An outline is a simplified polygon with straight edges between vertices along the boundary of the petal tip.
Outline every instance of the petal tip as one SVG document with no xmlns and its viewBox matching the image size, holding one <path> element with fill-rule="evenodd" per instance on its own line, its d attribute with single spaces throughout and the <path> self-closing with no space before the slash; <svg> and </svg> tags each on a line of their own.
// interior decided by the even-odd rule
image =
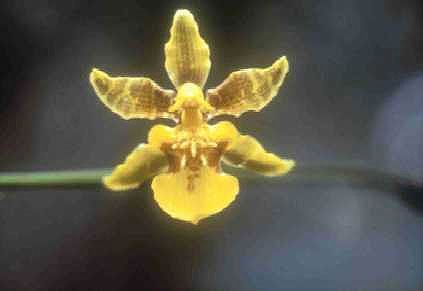
<svg viewBox="0 0 423 291">
<path fill-rule="evenodd" d="M 294 160 L 282 160 L 282 163 L 281 163 L 278 171 L 276 175 L 279 176 L 284 175 L 291 171 L 295 166 L 296 164 Z"/>
<path fill-rule="evenodd" d="M 281 57 L 273 63 L 272 67 L 280 68 L 284 70 L 286 74 L 288 71 L 289 73 L 289 63 L 286 57 L 287 56 L 283 56 Z"/>
<path fill-rule="evenodd" d="M 96 68 L 93 68 L 90 74 L 89 79 L 98 96 L 102 99 L 104 95 L 110 88 L 110 80 L 108 74 Z"/>
<path fill-rule="evenodd" d="M 139 185 L 139 183 L 127 184 L 123 184 L 117 183 L 114 178 L 110 176 L 106 176 L 102 178 L 102 182 L 104 186 L 108 189 L 112 191 L 118 192 L 119 191 L 125 191 L 137 188 Z"/>
<path fill-rule="evenodd" d="M 174 18 L 176 19 L 188 17 L 190 18 L 194 18 L 192 13 L 187 9 L 178 9 L 175 13 Z"/>
</svg>

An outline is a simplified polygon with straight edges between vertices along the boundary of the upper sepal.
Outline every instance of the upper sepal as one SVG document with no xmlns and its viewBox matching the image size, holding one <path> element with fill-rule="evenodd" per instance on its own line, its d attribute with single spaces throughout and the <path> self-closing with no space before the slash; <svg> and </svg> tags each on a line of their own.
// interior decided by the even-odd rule
<svg viewBox="0 0 423 291">
<path fill-rule="evenodd" d="M 176 88 L 186 83 L 193 83 L 201 87 L 203 87 L 207 79 L 211 64 L 209 56 L 210 54 L 208 45 L 199 34 L 198 26 L 193 16 L 188 10 L 181 9 L 176 11 L 170 33 L 170 38 L 165 47 L 165 66 L 170 79 Z"/>
</svg>

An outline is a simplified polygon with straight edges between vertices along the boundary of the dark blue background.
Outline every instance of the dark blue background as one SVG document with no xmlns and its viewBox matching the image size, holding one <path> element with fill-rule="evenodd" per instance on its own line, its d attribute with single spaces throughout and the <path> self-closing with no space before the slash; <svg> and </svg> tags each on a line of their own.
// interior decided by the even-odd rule
<svg viewBox="0 0 423 291">
<path fill-rule="evenodd" d="M 15 0 L 1 2 L 0 9 L 2 63 L 0 67 L 0 171 L 47 170 L 110 167 L 121 161 L 130 150 L 145 139 L 149 129 L 155 122 L 144 120 L 124 121 L 101 105 L 88 83 L 88 73 L 94 65 L 114 75 L 149 76 L 165 87 L 172 87 L 165 73 L 163 46 L 167 40 L 174 10 L 186 7 L 193 12 L 211 49 L 212 70 L 206 87 L 217 86 L 230 72 L 242 68 L 267 66 L 282 54 L 288 57 L 291 70 L 279 95 L 261 113 L 248 113 L 237 119 L 230 118 L 241 131 L 255 136 L 270 150 L 307 165 L 344 164 L 382 169 L 423 183 L 423 6 L 421 1 L 341 0 L 313 1 L 46 1 Z M 158 209 L 148 185 L 130 193 L 115 194 L 102 190 L 61 190 L 13 191 L 13 195 L 0 195 L 0 290 L 423 290 L 423 218 L 421 209 L 400 199 L 394 194 L 409 195 L 407 189 L 377 189 L 329 177 L 322 181 L 255 178 L 240 178 L 241 191 L 237 200 L 225 211 L 194 226 L 173 220 Z"/>
</svg>

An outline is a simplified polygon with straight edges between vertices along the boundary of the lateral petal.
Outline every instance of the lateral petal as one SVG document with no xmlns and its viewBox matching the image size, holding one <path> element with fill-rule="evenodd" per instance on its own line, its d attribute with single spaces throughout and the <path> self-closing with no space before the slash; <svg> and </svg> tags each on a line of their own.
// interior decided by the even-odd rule
<svg viewBox="0 0 423 291">
<path fill-rule="evenodd" d="M 103 178 L 104 185 L 111 190 L 115 191 L 119 191 L 133 189 L 139 187 L 145 180 L 154 176 L 164 171 L 168 168 L 168 160 L 166 156 L 159 148 L 146 144 L 142 144 L 130 153 L 124 162 L 116 167 L 110 175 Z"/>
<path fill-rule="evenodd" d="M 269 103 L 278 92 L 289 69 L 287 58 L 282 56 L 269 67 L 263 69 L 255 68 L 239 70 L 230 74 L 220 85 L 213 89 L 207 90 L 207 100 L 211 106 L 215 108 L 215 111 L 210 113 L 210 117 L 223 114 L 228 114 L 238 116 L 247 111 L 259 111 Z"/>
<path fill-rule="evenodd" d="M 266 176 L 279 176 L 287 173 L 294 167 L 295 163 L 293 160 L 282 159 L 272 153 L 268 153 L 256 139 L 247 135 L 241 135 L 236 141 L 232 143 L 223 156 L 223 161 L 232 166 L 244 168 Z"/>
<path fill-rule="evenodd" d="M 106 73 L 97 69 L 93 69 L 90 75 L 90 81 L 96 93 L 102 102 L 113 112 L 125 119 L 144 118 L 150 119 L 163 118 L 175 119 L 174 115 L 168 111 L 169 107 L 174 103 L 175 91 L 163 89 L 152 80 L 148 78 L 141 77 L 137 78 L 127 77 L 111 77 Z"/>
</svg>

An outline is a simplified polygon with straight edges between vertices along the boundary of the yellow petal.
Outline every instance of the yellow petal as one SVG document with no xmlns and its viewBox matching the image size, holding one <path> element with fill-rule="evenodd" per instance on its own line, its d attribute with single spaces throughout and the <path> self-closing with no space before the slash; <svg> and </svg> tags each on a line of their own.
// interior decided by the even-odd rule
<svg viewBox="0 0 423 291">
<path fill-rule="evenodd" d="M 266 176 L 277 176 L 282 175 L 290 171 L 295 166 L 295 162 L 291 160 L 282 159 L 272 153 L 268 153 L 256 139 L 247 135 L 241 135 L 236 141 L 232 143 L 226 151 L 223 157 L 224 162 L 230 165 L 244 168 Z"/>
<path fill-rule="evenodd" d="M 159 124 L 160 125 L 156 125 L 151 128 L 148 134 L 148 144 L 149 144 L 158 148 L 160 148 L 161 147 L 163 143 L 172 143 L 176 140 L 175 129 L 168 126 L 167 126 Z"/>
<path fill-rule="evenodd" d="M 253 157 L 246 161 L 243 165 L 244 168 L 251 170 L 266 176 L 278 176 L 283 175 L 290 171 L 295 165 L 295 162 L 292 160 L 282 159 L 275 155 L 271 153 L 262 152 L 257 154 Z"/>
<path fill-rule="evenodd" d="M 209 126 L 210 132 L 209 136 L 212 141 L 218 143 L 226 142 L 229 145 L 233 142 L 238 139 L 239 135 L 239 133 L 235 126 L 230 122 L 228 121 L 221 121 L 214 125 Z"/>
<path fill-rule="evenodd" d="M 201 219 L 221 211 L 229 205 L 235 198 L 239 191 L 238 180 L 233 176 L 222 173 L 217 173 L 214 168 L 202 167 L 198 172 L 198 177 L 193 179 L 189 179 L 193 172 L 186 170 L 174 173 L 162 174 L 154 178 L 152 185 L 155 200 L 164 211 L 174 218 L 190 222 L 196 224 Z"/>
<path fill-rule="evenodd" d="M 209 48 L 206 42 L 200 37 L 198 26 L 192 14 L 187 10 L 177 10 L 175 14 L 170 32 L 171 34 L 170 39 L 165 46 L 165 54 L 166 58 L 165 65 L 169 77 L 176 88 L 188 82 L 196 84 L 202 88 L 207 79 L 211 64 L 209 57 Z"/>
<path fill-rule="evenodd" d="M 97 69 L 93 69 L 90 75 L 90 81 L 96 93 L 102 102 L 113 112 L 125 119 L 144 118 L 150 119 L 163 118 L 175 119 L 174 115 L 168 112 L 169 108 L 174 101 L 175 91 L 163 89 L 152 80 L 148 78 L 141 77 L 137 78 L 127 77 L 111 77 L 106 73 Z"/>
<path fill-rule="evenodd" d="M 228 163 L 236 166 L 240 165 L 252 157 L 259 152 L 264 152 L 264 150 L 260 143 L 254 138 L 250 136 L 246 135 L 241 135 L 227 150 L 224 155 L 224 160 Z"/>
<path fill-rule="evenodd" d="M 119 165 L 113 170 L 112 174 L 103 178 L 104 185 L 111 190 L 116 191 L 128 190 L 131 189 L 136 188 L 147 179 L 160 173 L 166 170 L 168 166 L 168 160 L 166 155 L 159 149 L 151 145 L 141 144 L 126 158 L 125 162 Z"/>
<path fill-rule="evenodd" d="M 210 112 L 210 117 L 222 114 L 228 114 L 238 116 L 245 112 L 250 110 L 255 111 L 259 111 L 269 103 L 277 94 L 279 89 L 283 82 L 285 77 L 289 70 L 289 66 L 286 57 L 281 57 L 269 67 L 262 69 L 257 68 L 245 69 L 231 73 L 218 87 L 207 91 L 207 100 L 211 106 L 215 108 L 215 112 Z"/>
</svg>

